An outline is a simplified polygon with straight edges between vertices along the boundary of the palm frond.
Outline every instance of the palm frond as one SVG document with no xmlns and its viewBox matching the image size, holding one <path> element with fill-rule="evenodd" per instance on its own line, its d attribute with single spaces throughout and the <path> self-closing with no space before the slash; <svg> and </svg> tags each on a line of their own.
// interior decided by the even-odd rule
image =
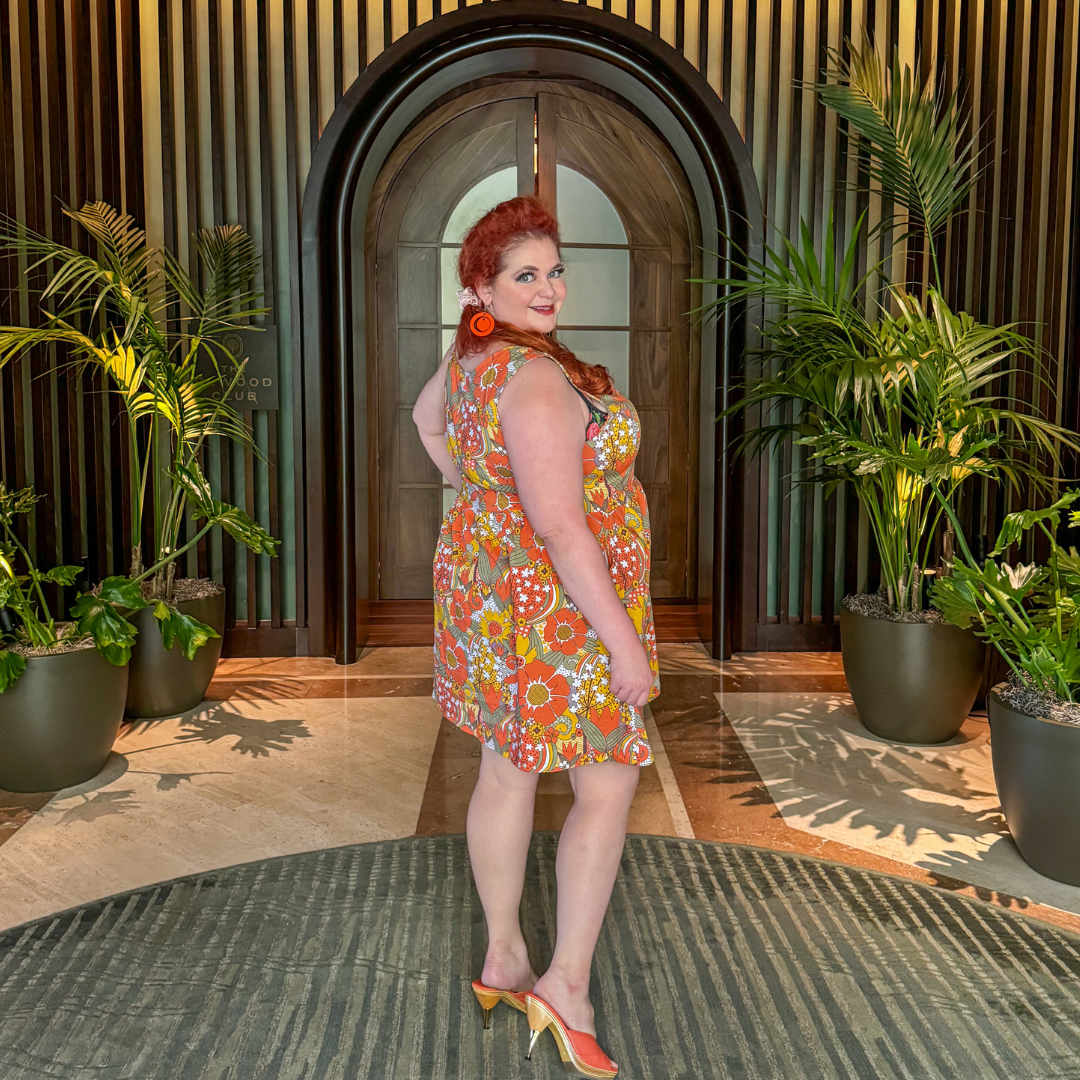
<svg viewBox="0 0 1080 1080">
<path fill-rule="evenodd" d="M 847 59 L 838 50 L 830 50 L 832 64 L 828 81 L 810 86 L 832 110 L 851 124 L 869 154 L 868 169 L 883 194 L 904 208 L 914 221 L 925 231 L 933 253 L 933 236 L 964 204 L 981 171 L 976 166 L 976 135 L 965 138 L 963 113 L 957 92 L 947 99 L 940 98 L 931 79 L 922 80 L 917 66 L 914 71 L 906 64 L 901 70 L 898 52 L 887 67 L 868 38 L 860 49 L 853 49 Z"/>
</svg>

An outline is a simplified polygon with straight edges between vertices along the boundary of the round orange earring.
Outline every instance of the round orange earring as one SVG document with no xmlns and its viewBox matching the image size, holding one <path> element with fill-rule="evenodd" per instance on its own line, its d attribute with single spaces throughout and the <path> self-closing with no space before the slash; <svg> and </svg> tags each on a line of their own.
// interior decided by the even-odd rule
<svg viewBox="0 0 1080 1080">
<path fill-rule="evenodd" d="M 482 337 L 490 335 L 494 329 L 495 321 L 492 315 L 485 311 L 481 311 L 473 315 L 469 323 L 471 331 L 477 336 Z"/>
</svg>

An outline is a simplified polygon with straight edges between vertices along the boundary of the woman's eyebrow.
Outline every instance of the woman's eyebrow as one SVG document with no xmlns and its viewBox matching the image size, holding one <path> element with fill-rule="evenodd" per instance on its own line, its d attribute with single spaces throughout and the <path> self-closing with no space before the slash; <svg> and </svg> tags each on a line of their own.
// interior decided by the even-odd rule
<svg viewBox="0 0 1080 1080">
<path fill-rule="evenodd" d="M 529 265 L 520 268 L 518 272 L 530 271 L 537 272 L 539 268 Z M 561 268 L 565 265 L 561 261 L 555 265 L 550 269 L 556 269 Z"/>
</svg>

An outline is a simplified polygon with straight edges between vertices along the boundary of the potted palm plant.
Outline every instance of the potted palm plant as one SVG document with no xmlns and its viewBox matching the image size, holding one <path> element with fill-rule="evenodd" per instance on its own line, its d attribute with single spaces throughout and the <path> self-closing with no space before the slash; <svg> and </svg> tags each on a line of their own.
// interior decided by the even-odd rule
<svg viewBox="0 0 1080 1080">
<path fill-rule="evenodd" d="M 1076 779 L 1080 771 L 1080 557 L 1075 548 L 1064 550 L 1055 539 L 1061 516 L 1080 496 L 1074 489 L 1044 509 L 1008 514 L 990 556 L 980 566 L 959 533 L 961 552 L 948 575 L 933 585 L 933 600 L 952 625 L 971 628 L 996 649 L 1008 664 L 1009 678 L 990 690 L 988 704 L 994 777 L 1006 820 L 1022 856 L 1035 870 L 1058 881 L 1080 886 L 1080 792 Z M 1029 530 L 1041 535 L 1050 550 L 1044 564 L 1011 565 L 1000 558 Z M 1080 527 L 1080 511 L 1070 511 L 1070 525 Z"/>
<path fill-rule="evenodd" d="M 36 328 L 0 326 L 0 365 L 37 345 L 57 342 L 67 347 L 74 366 L 97 366 L 122 400 L 127 421 L 132 500 L 131 559 L 127 577 L 107 577 L 94 592 L 79 599 L 80 624 L 88 630 L 127 616 L 139 633 L 132 652 L 126 715 L 135 719 L 171 715 L 193 707 L 202 699 L 219 657 L 225 618 L 225 588 L 210 579 L 176 577 L 177 559 L 217 526 L 258 554 L 274 555 L 279 542 L 241 509 L 215 499 L 201 466 L 208 438 L 215 436 L 246 446 L 261 457 L 246 422 L 227 402 L 243 375 L 244 360 L 232 355 L 218 339 L 267 309 L 254 306 L 253 280 L 258 260 L 251 238 L 237 225 L 202 230 L 194 240 L 201 265 L 201 290 L 169 251 L 148 248 L 144 233 L 130 217 L 99 201 L 65 213 L 95 238 L 98 253 L 93 257 L 17 226 L 0 235 L 0 244 L 38 264 L 56 268 L 40 296 L 44 321 Z M 175 331 L 168 330 L 168 312 L 182 312 Z M 152 536 L 150 558 L 144 556 L 144 530 Z"/>
<path fill-rule="evenodd" d="M 853 271 L 866 238 L 895 223 L 893 216 L 871 225 L 861 216 L 842 254 L 837 251 L 831 214 L 819 250 L 805 222 L 797 243 L 785 238 L 778 249 L 766 244 L 761 261 L 744 256 L 745 279 L 715 280 L 723 295 L 698 310 L 709 314 L 735 301 L 748 301 L 767 312 L 760 327 L 765 347 L 754 352 L 741 395 L 727 413 L 754 409 L 762 419 L 743 436 L 742 450 L 760 453 L 791 437 L 811 449 L 796 481 L 851 485 L 863 510 L 880 559 L 881 583 L 877 593 L 846 598 L 840 616 L 844 669 L 862 724 L 879 736 L 906 742 L 935 743 L 954 737 L 974 702 L 982 676 L 984 645 L 974 634 L 947 623 L 926 602 L 925 580 L 935 572 L 944 510 L 929 487 L 932 479 L 948 505 L 954 507 L 975 473 L 1014 484 L 1039 483 L 1055 471 L 1061 445 L 1077 446 L 1070 434 L 994 391 L 1023 360 L 1040 378 L 1041 351 L 1015 324 L 994 327 L 952 310 L 941 290 L 935 237 L 965 202 L 974 174 L 971 143 L 964 140 L 956 98 L 944 102 L 896 59 L 888 70 L 869 43 L 845 61 L 835 53 L 834 81 L 813 89 L 858 132 L 878 191 L 907 217 L 907 236 L 919 236 L 925 244 L 932 282 L 921 295 L 889 280 L 879 264 L 858 279 Z"/>
<path fill-rule="evenodd" d="M 72 586 L 83 568 L 76 566 L 59 566 L 40 572 L 14 531 L 14 516 L 28 512 L 39 498 L 30 487 L 11 492 L 0 482 L 0 646 L 0 788 L 22 792 L 51 791 L 85 782 L 100 772 L 111 749 L 123 718 L 128 680 L 128 662 L 133 633 L 102 622 L 98 639 L 74 622 L 55 621 L 42 585 Z M 26 573 L 15 572 L 20 561 L 26 566 Z"/>
</svg>

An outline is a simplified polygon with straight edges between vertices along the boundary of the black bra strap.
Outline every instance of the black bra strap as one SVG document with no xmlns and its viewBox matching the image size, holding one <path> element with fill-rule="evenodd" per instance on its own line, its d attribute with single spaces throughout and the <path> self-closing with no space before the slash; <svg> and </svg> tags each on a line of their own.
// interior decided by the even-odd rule
<svg viewBox="0 0 1080 1080">
<path fill-rule="evenodd" d="M 590 412 L 590 423 L 592 422 L 591 418 L 593 410 L 599 411 L 602 415 L 607 416 L 606 410 L 601 409 L 572 382 L 572 380 L 568 380 L 573 388 L 587 405 Z"/>
</svg>

